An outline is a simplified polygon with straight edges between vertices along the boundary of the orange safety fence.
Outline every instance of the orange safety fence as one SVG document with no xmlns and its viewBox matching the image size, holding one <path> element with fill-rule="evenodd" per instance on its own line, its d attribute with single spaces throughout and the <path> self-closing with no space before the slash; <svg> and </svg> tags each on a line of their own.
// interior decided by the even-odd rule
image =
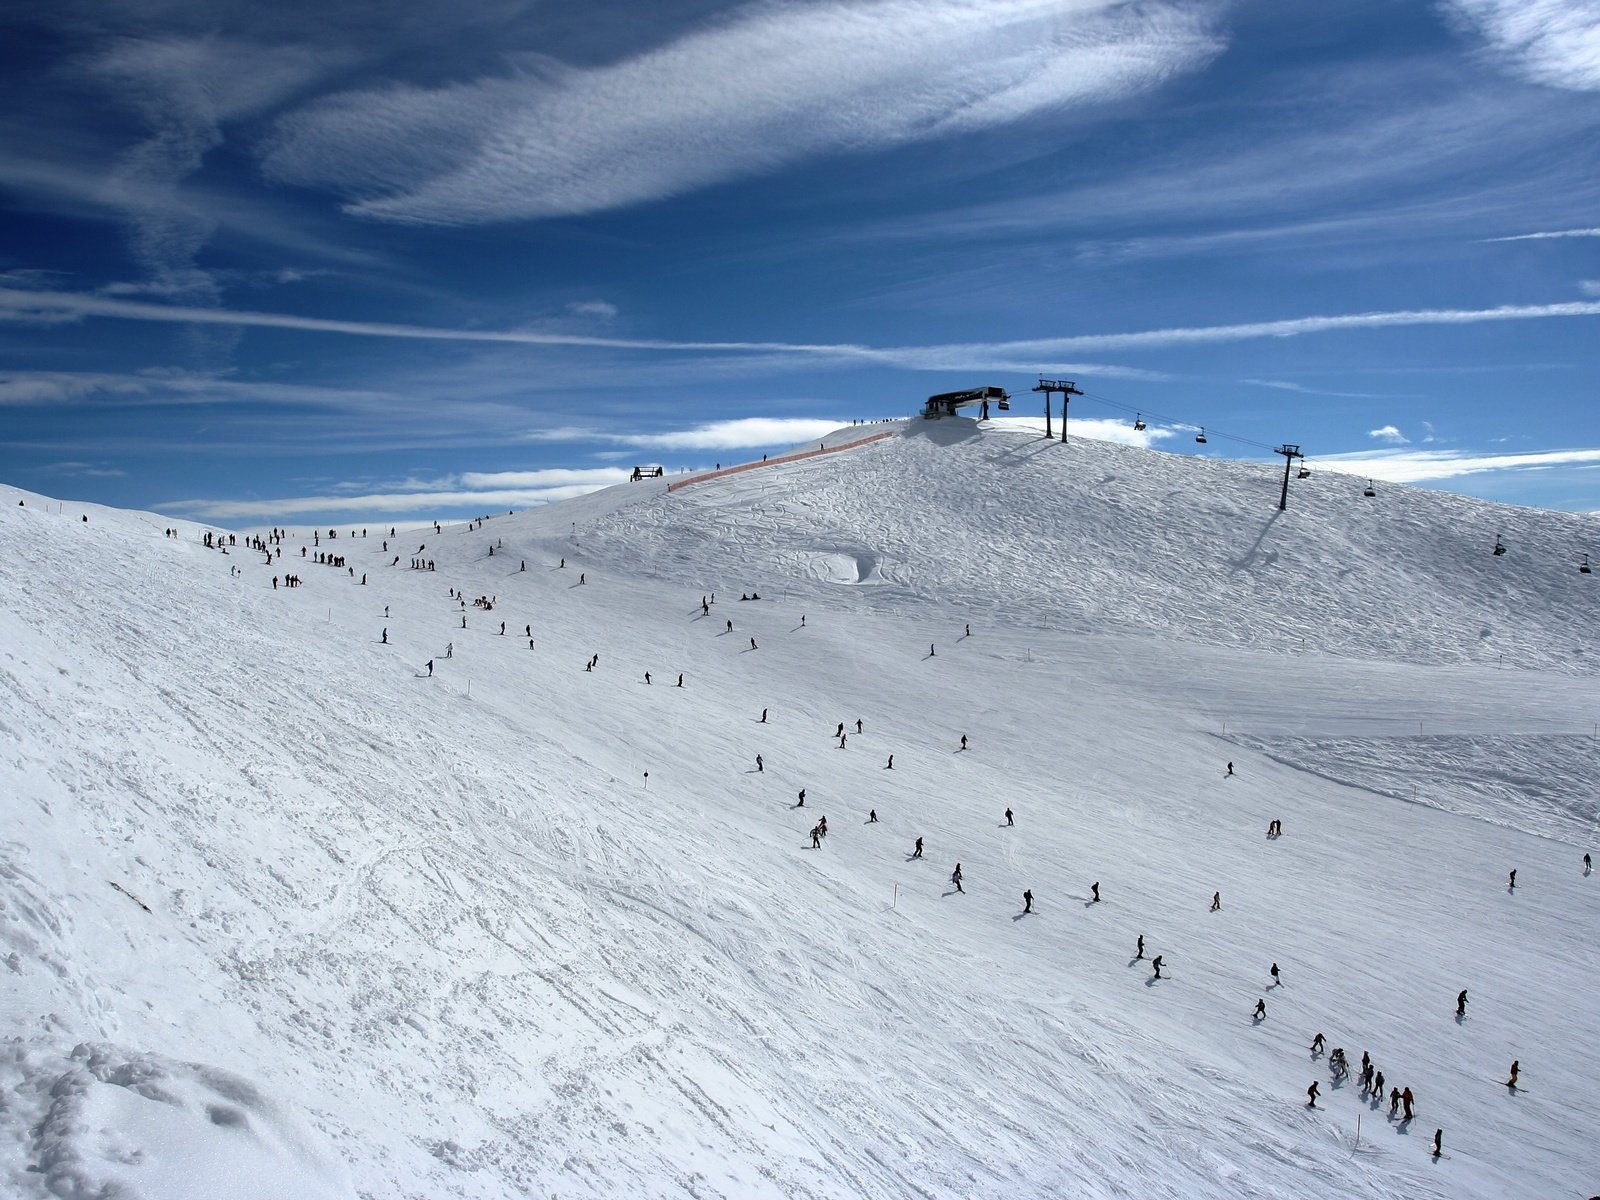
<svg viewBox="0 0 1600 1200">
<path fill-rule="evenodd" d="M 666 491 L 671 492 L 694 484 L 759 468 L 800 461 L 818 456 L 856 448 L 893 436 L 894 430 L 877 433 L 851 442 L 793 453 L 761 461 L 754 461 L 696 475 L 669 483 Z"/>
</svg>

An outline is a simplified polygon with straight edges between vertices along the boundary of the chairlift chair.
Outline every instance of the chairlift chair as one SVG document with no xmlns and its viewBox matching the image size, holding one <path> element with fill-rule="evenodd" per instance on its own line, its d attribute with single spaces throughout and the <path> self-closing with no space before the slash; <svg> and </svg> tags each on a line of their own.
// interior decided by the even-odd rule
<svg viewBox="0 0 1600 1200">
<path fill-rule="evenodd" d="M 1588 574 L 1592 572 L 1588 560 L 1588 556 L 1584 554 L 1583 561 L 1578 569 L 1580 573 Z"/>
<path fill-rule="evenodd" d="M 1365 497 L 1370 498 L 1374 497 L 1376 493 L 1372 485 L 1372 481 L 1369 479 L 1363 493 Z"/>
<path fill-rule="evenodd" d="M 1308 467 L 1303 466 L 1298 470 L 1297 479 L 1304 479 L 1310 477 L 1312 473 Z"/>
<path fill-rule="evenodd" d="M 1195 438 L 1195 442 L 1201 444 L 1206 444 L 1207 440 L 1203 426 L 1202 428 Z"/>
<path fill-rule="evenodd" d="M 1136 413 L 1136 418 L 1132 428 L 1137 432 L 1143 432 L 1147 427 L 1146 423 L 1142 419 L 1142 414 Z"/>
</svg>

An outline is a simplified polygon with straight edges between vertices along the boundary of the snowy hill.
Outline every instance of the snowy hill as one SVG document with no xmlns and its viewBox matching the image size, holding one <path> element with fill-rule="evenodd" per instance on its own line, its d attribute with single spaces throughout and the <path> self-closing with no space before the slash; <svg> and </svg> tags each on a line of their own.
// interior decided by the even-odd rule
<svg viewBox="0 0 1600 1200">
<path fill-rule="evenodd" d="M 1589 520 L 1430 493 L 1314 474 L 1279 516 L 1269 469 L 946 423 L 863 447 L 668 491 L 652 480 L 472 527 L 286 544 L 271 567 L 241 544 L 221 555 L 189 524 L 0 492 L 0 787 L 10 820 L 0 842 L 0 1192 L 22 1196 L 668 1197 L 1431 1196 L 1589 1195 L 1600 1183 L 1589 1131 L 1599 1122 L 1596 885 L 1580 862 L 1596 818 L 1591 578 L 1576 573 Z M 1395 1123 L 1307 1050 L 1316 1031 L 1417 1094 L 1417 1120 Z"/>
</svg>

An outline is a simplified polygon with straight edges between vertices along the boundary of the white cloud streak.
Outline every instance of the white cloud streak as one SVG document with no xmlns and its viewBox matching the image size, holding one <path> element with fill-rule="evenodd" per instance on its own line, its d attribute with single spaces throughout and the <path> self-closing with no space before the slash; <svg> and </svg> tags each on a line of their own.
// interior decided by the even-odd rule
<svg viewBox="0 0 1600 1200">
<path fill-rule="evenodd" d="M 1080 437 L 1149 449 L 1160 441 L 1176 436 L 1174 430 L 1147 423 L 1145 430 L 1136 430 L 1131 421 L 1113 418 L 1082 418 L 1070 417 L 1068 428 L 1069 436 Z M 1006 416 L 991 418 L 988 424 L 996 427 L 1037 432 L 1042 436 L 1044 431 L 1043 417 Z M 1053 431 L 1059 432 L 1059 425 L 1053 425 Z"/>
<path fill-rule="evenodd" d="M 1497 243 L 1533 240 L 1579 238 L 1600 238 L 1600 228 L 1577 228 L 1565 230 L 1543 231 L 1485 239 L 1480 239 L 1485 243 Z"/>
<path fill-rule="evenodd" d="M 1487 455 L 1451 450 L 1407 450 L 1364 452 L 1318 456 L 1314 465 L 1333 471 L 1399 483 L 1429 482 L 1491 472 L 1547 469 L 1562 466 L 1600 466 L 1600 449 L 1567 449 L 1513 454 Z"/>
<path fill-rule="evenodd" d="M 562 427 L 530 433 L 527 440 L 553 442 L 587 441 L 622 445 L 644 449 L 674 450 L 722 450 L 760 448 L 803 443 L 821 438 L 849 422 L 835 419 L 751 417 L 713 421 L 685 430 L 632 434 L 622 434 L 580 427 Z"/>
<path fill-rule="evenodd" d="M 1506 305 L 1485 309 L 1401 310 L 1293 318 L 1227 325 L 1168 328 L 1135 332 L 1075 335 L 1017 341 L 875 348 L 859 344 L 669 340 L 607 337 L 543 331 L 453 329 L 378 322 L 333 320 L 272 313 L 153 304 L 96 295 L 0 288 L 0 320 L 27 319 L 60 314 L 162 322 L 213 324 L 391 338 L 674 352 L 725 352 L 793 354 L 923 370 L 941 354 L 964 360 L 1049 362 L 1063 355 L 1089 350 L 1153 349 L 1377 328 L 1467 325 L 1481 323 L 1600 316 L 1600 301 L 1575 301 L 1538 305 Z"/>
<path fill-rule="evenodd" d="M 608 468 L 605 481 L 547 486 L 376 493 L 359 495 L 337 494 L 258 500 L 200 499 L 175 500 L 156 505 L 156 510 L 203 517 L 214 521 L 285 518 L 318 514 L 395 514 L 467 509 L 484 512 L 522 508 L 573 498 L 628 479 L 628 472 L 621 468 Z"/>
<path fill-rule="evenodd" d="M 1507 63 L 1515 73 L 1540 84 L 1570 90 L 1600 90 L 1600 3 L 1595 0 L 1445 0 L 1444 9 L 1461 23 L 1472 27 L 1484 38 L 1494 56 Z"/>
<path fill-rule="evenodd" d="M 1404 444 L 1410 441 L 1394 424 L 1389 424 L 1377 429 L 1370 430 L 1368 436 L 1376 440 L 1387 442 L 1393 444 Z"/>
<path fill-rule="evenodd" d="M 577 69 L 527 55 L 507 75 L 438 88 L 398 86 L 334 97 L 284 119 L 264 165 L 272 177 L 299 184 L 327 185 L 355 195 L 348 212 L 395 222 L 451 225 L 596 212 L 648 201 L 775 169 L 816 155 L 877 149 L 980 131 L 1037 115 L 1128 95 L 1205 64 L 1223 48 L 1208 22 L 1212 6 L 1131 0 L 828 0 L 824 2 L 755 5 L 624 61 Z"/>
</svg>

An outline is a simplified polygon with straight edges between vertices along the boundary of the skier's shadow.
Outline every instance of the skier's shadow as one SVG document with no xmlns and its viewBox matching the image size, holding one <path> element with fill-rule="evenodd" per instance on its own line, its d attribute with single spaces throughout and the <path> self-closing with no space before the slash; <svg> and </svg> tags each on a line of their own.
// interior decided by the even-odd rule
<svg viewBox="0 0 1600 1200">
<path fill-rule="evenodd" d="M 1255 1016 L 1252 1016 L 1252 1025 L 1253 1027 L 1261 1025 L 1264 1022 L 1265 1018 L 1256 1014 Z"/>
<path fill-rule="evenodd" d="M 1034 914 L 1029 912 L 1023 912 L 1014 915 L 1012 918 L 1013 922 L 1018 922 Z"/>
<path fill-rule="evenodd" d="M 1138 957 L 1128 960 L 1127 966 L 1130 968 L 1143 961 L 1147 961 Z"/>
<path fill-rule="evenodd" d="M 1465 1013 L 1457 1013 L 1454 1018 L 1455 1022 L 1458 1026 L 1464 1024 L 1465 1018 Z"/>
<path fill-rule="evenodd" d="M 1146 980 L 1145 985 L 1148 988 L 1154 988 L 1162 979 L 1153 976 Z"/>
<path fill-rule="evenodd" d="M 942 898 L 946 898 L 953 895 L 964 894 L 964 892 L 960 892 L 954 889 L 951 889 L 942 894 Z"/>
</svg>

